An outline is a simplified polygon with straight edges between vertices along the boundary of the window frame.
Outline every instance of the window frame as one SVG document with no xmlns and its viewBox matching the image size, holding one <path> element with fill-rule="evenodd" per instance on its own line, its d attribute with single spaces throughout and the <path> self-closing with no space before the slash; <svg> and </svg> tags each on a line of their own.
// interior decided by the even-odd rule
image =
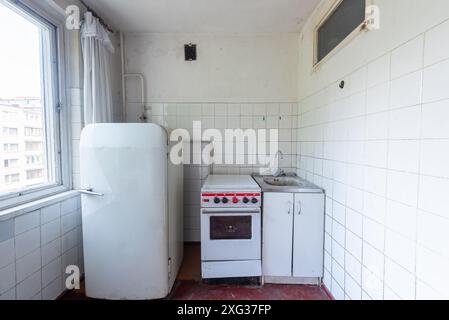
<svg viewBox="0 0 449 320">
<path fill-rule="evenodd" d="M 367 20 L 366 11 L 365 14 L 365 20 L 361 23 L 342 41 L 323 58 L 320 60 L 318 60 L 318 46 L 319 30 L 323 25 L 334 13 L 337 10 L 344 0 L 335 0 L 330 7 L 320 18 L 314 29 L 313 34 L 313 63 L 314 71 L 327 61 L 339 51 L 347 45 L 355 38 L 363 32 L 367 31 L 366 18 Z M 373 0 L 365 0 L 365 8 L 367 8 L 373 4 Z"/>
<path fill-rule="evenodd" d="M 69 58 L 66 54 L 65 19 L 66 19 L 64 11 L 49 5 L 49 3 L 44 1 L 20 0 L 2 0 L 5 4 L 23 11 L 44 25 L 54 30 L 51 33 L 52 38 L 50 42 L 51 46 L 51 58 L 45 60 L 51 60 L 50 66 L 51 70 L 51 95 L 45 93 L 44 98 L 51 98 L 51 115 L 48 116 L 49 108 L 43 108 L 45 115 L 44 124 L 44 128 L 48 128 L 51 121 L 52 134 L 45 138 L 50 139 L 50 143 L 46 143 L 48 149 L 53 143 L 52 152 L 49 157 L 55 158 L 53 165 L 56 167 L 56 183 L 49 183 L 41 186 L 31 187 L 21 191 L 13 192 L 0 196 L 0 211 L 4 210 L 68 191 L 72 189 L 72 182 L 70 148 L 70 113 L 67 107 L 67 92 L 66 77 L 67 67 L 66 62 Z M 46 87 L 42 90 L 48 90 Z"/>
</svg>

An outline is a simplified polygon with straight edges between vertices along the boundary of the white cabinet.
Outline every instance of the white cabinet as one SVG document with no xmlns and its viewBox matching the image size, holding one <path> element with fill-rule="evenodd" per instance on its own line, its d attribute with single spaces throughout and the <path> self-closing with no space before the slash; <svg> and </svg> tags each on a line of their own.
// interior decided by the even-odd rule
<svg viewBox="0 0 449 320">
<path fill-rule="evenodd" d="M 263 203 L 263 273 L 265 277 L 321 278 L 323 274 L 324 220 L 324 194 L 316 193 L 293 194 L 287 193 L 265 193 Z"/>
<path fill-rule="evenodd" d="M 292 268 L 292 248 L 293 244 L 292 240 L 293 234 L 293 207 L 294 195 L 286 193 L 265 193 L 263 203 L 263 258 L 263 271 L 264 275 L 276 276 L 280 277 L 291 276 Z"/>
<path fill-rule="evenodd" d="M 307 194 L 295 194 L 295 209 L 293 233 L 293 277 L 301 277 L 310 278 L 323 276 L 324 246 L 324 204 L 325 202 L 323 194 Z"/>
</svg>

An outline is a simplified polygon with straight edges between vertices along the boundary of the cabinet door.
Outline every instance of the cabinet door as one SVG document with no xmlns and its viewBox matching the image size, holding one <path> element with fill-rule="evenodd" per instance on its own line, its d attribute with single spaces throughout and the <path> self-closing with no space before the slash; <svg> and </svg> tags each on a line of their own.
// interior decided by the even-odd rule
<svg viewBox="0 0 449 320">
<path fill-rule="evenodd" d="M 323 194 L 295 194 L 295 205 L 293 245 L 293 277 L 323 277 L 323 261 L 324 239 L 324 204 L 325 202 Z"/>
<path fill-rule="evenodd" d="M 265 193 L 263 203 L 263 272 L 264 276 L 290 277 L 292 274 L 292 256 L 293 208 L 294 194 L 272 193 Z"/>
</svg>

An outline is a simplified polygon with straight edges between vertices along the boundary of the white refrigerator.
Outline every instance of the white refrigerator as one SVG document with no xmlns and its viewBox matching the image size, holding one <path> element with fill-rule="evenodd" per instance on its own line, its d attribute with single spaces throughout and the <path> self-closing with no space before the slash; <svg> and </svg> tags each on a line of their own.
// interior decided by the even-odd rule
<svg viewBox="0 0 449 320">
<path fill-rule="evenodd" d="M 83 130 L 80 150 L 83 235 L 86 294 L 92 298 L 117 300 L 122 299 L 133 299 L 144 300 L 164 298 L 169 294 L 175 281 L 183 256 L 183 167 L 172 165 L 168 158 L 169 144 L 168 132 L 165 128 L 152 124 L 97 124 L 88 126 Z"/>
</svg>

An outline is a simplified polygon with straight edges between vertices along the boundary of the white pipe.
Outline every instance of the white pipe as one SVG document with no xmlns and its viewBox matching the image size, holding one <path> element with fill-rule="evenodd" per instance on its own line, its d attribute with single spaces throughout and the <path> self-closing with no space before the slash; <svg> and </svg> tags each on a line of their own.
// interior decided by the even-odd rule
<svg viewBox="0 0 449 320">
<path fill-rule="evenodd" d="M 140 118 L 141 122 L 145 122 L 146 118 L 145 99 L 146 99 L 145 94 L 145 79 L 143 74 L 136 73 L 134 74 L 127 74 L 125 73 L 123 77 L 126 81 L 126 78 L 130 78 L 135 77 L 139 78 L 141 83 L 141 102 L 142 114 Z"/>
<path fill-rule="evenodd" d="M 141 102 L 142 114 L 140 118 L 141 122 L 145 122 L 146 118 L 145 99 L 146 101 L 145 92 L 145 78 L 143 74 L 135 73 L 128 73 L 130 74 L 125 73 L 125 53 L 124 34 L 122 31 L 120 34 L 121 49 L 122 69 L 122 89 L 123 95 L 122 93 L 123 99 L 123 119 L 125 123 L 127 116 L 127 112 L 126 108 L 127 104 L 126 89 L 126 79 L 129 78 L 136 77 L 140 79 L 141 85 Z"/>
<path fill-rule="evenodd" d="M 125 76 L 124 78 L 125 72 L 125 50 L 124 37 L 124 33 L 120 31 L 120 39 L 121 53 L 122 83 L 122 112 L 123 122 L 126 122 L 127 113 L 126 112 L 126 91 Z"/>
</svg>

